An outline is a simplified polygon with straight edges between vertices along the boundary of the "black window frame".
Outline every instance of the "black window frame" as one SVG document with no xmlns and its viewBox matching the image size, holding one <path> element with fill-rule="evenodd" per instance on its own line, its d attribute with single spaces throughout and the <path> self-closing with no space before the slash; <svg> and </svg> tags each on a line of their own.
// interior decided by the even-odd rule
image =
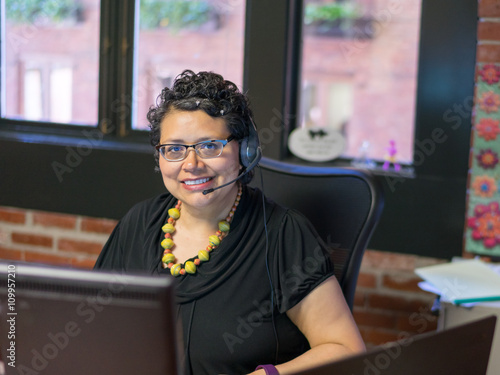
<svg viewBox="0 0 500 375">
<path fill-rule="evenodd" d="M 132 96 L 134 25 L 134 11 L 137 7 L 135 0 L 101 0 L 101 26 L 99 104 L 98 128 L 0 119 L 0 205 L 30 209 L 118 219 L 134 204 L 164 191 L 160 175 L 154 172 L 153 150 L 147 132 L 132 130 L 130 104 Z M 368 248 L 393 252 L 445 258 L 461 254 L 463 236 L 474 80 L 477 19 L 477 2 L 466 0 L 423 0 L 415 128 L 416 147 L 414 153 L 416 163 L 414 175 L 377 174 L 377 178 L 384 187 L 386 203 L 383 216 Z M 299 91 L 302 0 L 281 0 L 271 1 L 247 0 L 244 71 L 244 89 L 251 99 L 258 131 L 262 138 L 264 155 L 274 159 L 309 165 L 314 165 L 291 157 L 286 148 L 287 135 L 295 123 Z M 59 178 L 54 170 L 54 162 L 69 168 Z M 341 160 L 323 165 L 348 165 L 348 160 Z M 116 111 L 117 103 L 124 111 Z"/>
</svg>

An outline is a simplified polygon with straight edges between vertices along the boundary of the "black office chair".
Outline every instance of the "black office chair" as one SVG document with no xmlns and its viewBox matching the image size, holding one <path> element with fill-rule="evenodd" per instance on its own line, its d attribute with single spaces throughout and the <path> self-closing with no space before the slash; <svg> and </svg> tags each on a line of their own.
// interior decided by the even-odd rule
<svg viewBox="0 0 500 375">
<path fill-rule="evenodd" d="M 273 160 L 263 157 L 259 164 L 262 172 L 264 191 L 267 197 L 284 206 L 298 210 L 310 220 L 328 246 L 331 252 L 337 278 L 343 291 L 347 303 L 352 311 L 355 290 L 362 258 L 371 236 L 381 215 L 383 207 L 383 199 L 381 187 L 370 173 L 359 170 L 346 168 L 300 166 Z M 261 188 L 261 174 L 256 167 L 254 179 L 250 185 Z"/>
</svg>

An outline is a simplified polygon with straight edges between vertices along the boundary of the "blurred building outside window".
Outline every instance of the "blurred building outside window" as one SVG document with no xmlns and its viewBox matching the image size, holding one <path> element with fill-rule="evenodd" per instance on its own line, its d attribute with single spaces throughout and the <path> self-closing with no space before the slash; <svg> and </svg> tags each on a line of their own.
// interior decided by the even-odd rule
<svg viewBox="0 0 500 375">
<path fill-rule="evenodd" d="M 136 129 L 147 129 L 146 113 L 165 86 L 170 86 L 177 75 L 187 68 L 195 72 L 204 71 L 211 71 L 221 74 L 224 78 L 233 82 L 242 90 L 244 47 L 245 17 L 246 0 L 140 0 L 139 16 L 134 89 L 134 107 L 135 113 L 132 127 Z"/>
<path fill-rule="evenodd" d="M 387 157 L 387 149 L 391 141 L 395 142 L 397 149 L 396 157 L 399 162 L 412 164 L 414 130 L 421 1 L 405 0 L 340 0 L 336 1 L 304 0 L 303 46 L 302 54 L 300 127 L 331 127 L 341 132 L 347 141 L 343 157 L 356 158 L 366 152 L 371 159 L 382 160 Z"/>
<path fill-rule="evenodd" d="M 6 72 L 2 75 L 1 88 L 1 117 L 9 119 L 96 126 L 98 108 L 100 0 L 4 0 L 5 11 L 2 38 L 2 69 Z"/>
</svg>

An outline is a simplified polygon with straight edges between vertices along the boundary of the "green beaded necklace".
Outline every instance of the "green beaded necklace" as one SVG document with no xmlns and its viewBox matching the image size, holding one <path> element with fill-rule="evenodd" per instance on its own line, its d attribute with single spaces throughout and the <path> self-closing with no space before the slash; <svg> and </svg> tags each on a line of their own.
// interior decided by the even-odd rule
<svg viewBox="0 0 500 375">
<path fill-rule="evenodd" d="M 240 201 L 242 193 L 242 188 L 240 184 L 236 199 L 231 209 L 226 218 L 218 223 L 219 230 L 213 235 L 209 236 L 209 245 L 203 250 L 199 250 L 197 256 L 192 260 L 188 260 L 183 264 L 177 263 L 177 259 L 172 252 L 175 245 L 172 238 L 175 228 L 175 222 L 180 217 L 181 201 L 179 200 L 174 208 L 168 210 L 169 217 L 166 224 L 162 228 L 165 238 L 161 241 L 161 245 L 164 250 L 163 256 L 161 261 L 163 268 L 169 268 L 172 275 L 176 276 L 188 274 L 195 274 L 201 263 L 209 260 L 211 251 L 218 247 L 223 238 L 229 233 L 230 225 L 237 207 Z"/>
</svg>

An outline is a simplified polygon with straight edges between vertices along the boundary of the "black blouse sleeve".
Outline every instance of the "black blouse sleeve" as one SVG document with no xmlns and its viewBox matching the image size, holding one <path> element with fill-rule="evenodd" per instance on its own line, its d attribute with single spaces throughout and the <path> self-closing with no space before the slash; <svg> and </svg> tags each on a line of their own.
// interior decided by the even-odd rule
<svg viewBox="0 0 500 375">
<path fill-rule="evenodd" d="M 163 194 L 154 198 L 136 204 L 119 222 L 113 231 L 109 238 L 96 262 L 94 269 L 98 269 L 113 270 L 121 272 L 137 272 L 156 273 L 160 265 L 162 250 L 160 243 L 163 234 L 161 228 L 165 222 L 168 214 L 166 209 L 171 206 L 174 200 L 172 196 L 168 194 Z"/>
<path fill-rule="evenodd" d="M 276 245 L 275 262 L 275 290 L 279 312 L 284 313 L 298 303 L 322 282 L 334 274 L 334 270 L 325 245 L 308 219 L 298 212 L 290 209 L 283 217 Z"/>
<path fill-rule="evenodd" d="M 120 221 L 114 229 L 111 234 L 103 248 L 94 266 L 94 269 L 111 270 L 124 270 L 123 261 L 123 249 L 122 245 L 120 241 L 120 236 L 122 221 Z"/>
</svg>

